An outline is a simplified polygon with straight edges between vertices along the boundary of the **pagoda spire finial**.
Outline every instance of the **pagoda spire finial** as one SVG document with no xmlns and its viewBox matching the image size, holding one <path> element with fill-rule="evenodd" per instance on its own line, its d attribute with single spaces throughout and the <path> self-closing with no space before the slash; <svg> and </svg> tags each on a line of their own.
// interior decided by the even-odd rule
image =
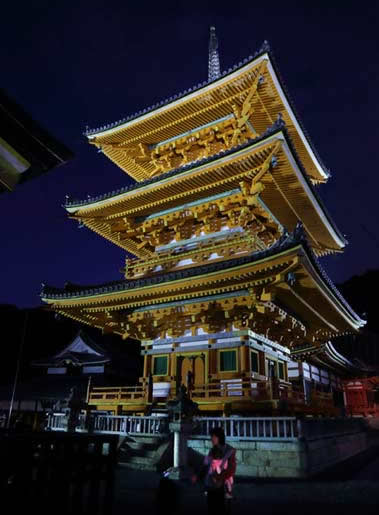
<svg viewBox="0 0 379 515">
<path fill-rule="evenodd" d="M 211 26 L 210 29 L 209 50 L 208 73 L 208 81 L 210 82 L 220 77 L 221 74 L 220 69 L 220 62 L 218 50 L 218 42 L 214 26 Z"/>
</svg>

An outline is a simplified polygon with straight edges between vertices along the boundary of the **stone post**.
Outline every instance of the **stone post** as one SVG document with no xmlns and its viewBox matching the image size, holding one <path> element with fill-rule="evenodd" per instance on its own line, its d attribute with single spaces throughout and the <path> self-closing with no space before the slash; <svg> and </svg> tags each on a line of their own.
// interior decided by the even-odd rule
<svg viewBox="0 0 379 515">
<path fill-rule="evenodd" d="M 173 456 L 173 464 L 174 468 L 179 468 L 182 464 L 183 460 L 181 460 L 180 437 L 180 427 L 175 427 L 179 425 L 180 424 L 175 423 L 171 423 L 170 425 L 169 423 L 169 428 L 170 432 L 174 432 Z"/>
<path fill-rule="evenodd" d="M 87 405 L 83 400 L 75 387 L 72 387 L 70 393 L 67 403 L 68 407 L 67 412 L 67 432 L 75 432 L 79 424 L 81 410 L 86 409 Z"/>
<path fill-rule="evenodd" d="M 189 477 L 190 473 L 188 466 L 188 439 L 192 432 L 193 425 L 192 422 L 180 421 L 169 423 L 169 431 L 174 434 L 173 451 L 173 469 L 171 474 L 170 474 L 173 479 L 186 479 Z"/>
<path fill-rule="evenodd" d="M 188 466 L 188 439 L 192 432 L 193 426 L 193 416 L 197 411 L 197 404 L 192 401 L 188 396 L 186 387 L 183 384 L 176 399 L 167 403 L 168 410 L 170 419 L 169 426 L 170 433 L 173 434 L 173 466 L 170 475 L 173 479 L 187 479 L 190 475 L 190 470 Z"/>
</svg>

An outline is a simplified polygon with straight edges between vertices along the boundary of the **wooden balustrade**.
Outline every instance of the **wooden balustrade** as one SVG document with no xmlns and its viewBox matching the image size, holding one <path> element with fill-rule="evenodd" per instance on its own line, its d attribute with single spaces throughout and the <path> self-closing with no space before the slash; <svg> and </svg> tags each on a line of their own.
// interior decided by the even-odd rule
<svg viewBox="0 0 379 515">
<path fill-rule="evenodd" d="M 310 406 L 312 410 L 316 412 L 319 411 L 327 413 L 332 414 L 337 410 L 334 404 L 333 394 L 329 392 L 324 392 L 313 390 L 310 397 Z"/>
<path fill-rule="evenodd" d="M 332 393 L 328 392 L 323 392 L 315 390 L 314 389 L 311 393 L 311 403 L 326 404 L 333 404 L 333 397 Z"/>
<path fill-rule="evenodd" d="M 284 391 L 281 398 L 287 399 L 289 401 L 293 403 L 305 404 L 306 402 L 305 396 L 304 392 L 295 388 L 291 386 L 291 387 L 285 390 L 285 394 Z"/>
<path fill-rule="evenodd" d="M 55 413 L 53 414 L 49 414 L 48 417 L 48 421 L 47 425 L 51 430 L 58 431 L 66 431 L 67 427 L 67 425 L 65 419 L 65 414 L 63 413 Z"/>
<path fill-rule="evenodd" d="M 147 390 L 145 387 L 138 385 L 139 386 L 121 387 L 95 387 L 90 390 L 89 395 L 89 404 L 122 404 L 123 401 L 138 400 L 138 401 L 145 400 L 147 394 Z"/>
<path fill-rule="evenodd" d="M 234 379 L 211 379 L 208 383 L 194 385 L 189 391 L 190 396 L 196 401 L 218 401 L 238 399 L 244 399 L 258 402 L 282 400 L 291 405 L 307 405 L 304 392 L 295 388 L 291 383 L 277 379 L 273 381 L 246 377 Z M 125 403 L 149 403 L 148 388 L 147 384 L 134 386 L 116 387 L 94 387 L 89 393 L 89 405 L 121 405 Z M 313 390 L 308 405 L 311 410 L 315 411 L 319 410 L 330 411 L 334 409 L 333 395 L 330 393 Z M 176 393 L 172 386 L 168 399 L 174 398 Z"/>
<path fill-rule="evenodd" d="M 252 378 L 245 378 L 241 379 L 229 379 L 225 380 L 219 379 L 210 381 L 208 384 L 196 385 L 190 392 L 193 399 L 203 399 L 239 397 L 248 398 L 255 401 L 261 401 L 285 399 L 290 399 L 296 402 L 304 402 L 304 395 L 300 392 L 293 392 L 290 383 L 278 380 L 274 392 L 271 381 L 267 380 L 260 380 Z"/>
<path fill-rule="evenodd" d="M 164 435 L 168 433 L 167 417 L 151 416 L 114 416 L 94 415 L 94 431 L 102 433 L 117 434 L 143 435 L 148 436 L 155 435 Z"/>
<path fill-rule="evenodd" d="M 235 397 L 253 398 L 255 400 L 266 400 L 270 398 L 270 391 L 269 384 L 264 381 L 259 381 L 247 379 L 230 379 L 226 380 L 213 380 L 207 384 L 197 385 L 191 390 L 191 396 L 195 399 L 205 399 L 218 398 L 216 399 Z"/>
</svg>

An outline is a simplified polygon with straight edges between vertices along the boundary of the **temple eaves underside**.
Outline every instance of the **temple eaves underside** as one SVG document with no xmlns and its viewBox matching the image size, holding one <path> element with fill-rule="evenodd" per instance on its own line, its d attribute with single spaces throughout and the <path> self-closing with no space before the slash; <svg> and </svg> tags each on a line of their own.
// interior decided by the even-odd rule
<svg viewBox="0 0 379 515">
<path fill-rule="evenodd" d="M 333 222 L 307 175 L 294 147 L 283 122 L 279 119 L 265 134 L 238 146 L 190 165 L 184 166 L 112 194 L 80 202 L 70 201 L 65 205 L 70 216 L 137 257 L 145 259 L 152 258 L 158 245 L 168 241 L 183 232 L 183 239 L 202 232 L 208 234 L 226 224 L 230 229 L 240 225 L 248 236 L 250 224 L 256 224 L 258 218 L 261 225 L 259 232 L 268 247 L 279 236 L 278 227 L 272 231 L 272 225 L 277 220 L 289 230 L 293 230 L 298 220 L 302 220 L 310 243 L 317 255 L 341 251 L 347 242 Z M 237 206 L 242 218 L 236 221 Z M 157 211 L 154 217 L 148 216 L 153 210 Z"/>
<path fill-rule="evenodd" d="M 337 370 L 343 375 L 361 375 L 363 370 L 362 366 L 355 363 L 339 353 L 331 342 L 329 341 L 319 346 L 312 345 L 308 343 L 303 346 L 299 346 L 291 352 L 291 359 L 302 362 L 305 361 L 317 366 L 334 371 Z"/>
<path fill-rule="evenodd" d="M 166 335 L 181 336 L 190 330 L 195 334 L 199 329 L 209 333 L 248 328 L 292 349 L 307 342 L 317 346 L 340 334 L 358 330 L 364 323 L 350 308 L 326 276 L 305 240 L 299 227 L 296 235 L 284 235 L 280 241 L 267 251 L 210 265 L 133 280 L 129 280 L 93 288 L 68 286 L 63 290 L 45 287 L 41 297 L 56 311 L 74 319 L 123 336 L 144 340 L 152 340 Z"/>
<path fill-rule="evenodd" d="M 220 152 L 263 133 L 275 120 L 279 115 L 283 117 L 296 149 L 305 166 L 310 178 L 317 183 L 326 181 L 329 175 L 306 135 L 296 115 L 277 71 L 268 45 L 264 45 L 258 53 L 236 67 L 223 74 L 217 79 L 203 84 L 167 101 L 140 112 L 127 119 L 86 133 L 89 141 L 98 148 L 121 168 L 136 180 L 141 181 L 200 158 Z"/>
</svg>

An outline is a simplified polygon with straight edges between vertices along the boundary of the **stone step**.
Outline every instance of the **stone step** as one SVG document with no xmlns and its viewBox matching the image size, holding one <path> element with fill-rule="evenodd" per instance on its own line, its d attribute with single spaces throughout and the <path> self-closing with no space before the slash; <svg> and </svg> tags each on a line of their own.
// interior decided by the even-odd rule
<svg viewBox="0 0 379 515">
<path fill-rule="evenodd" d="M 156 471 L 158 463 L 160 462 L 170 442 L 161 438 L 154 443 L 142 439 L 139 441 L 125 441 L 120 449 L 119 464 L 131 468 L 142 470 L 152 470 Z"/>
<path fill-rule="evenodd" d="M 155 461 L 151 457 L 141 456 L 131 456 L 125 463 L 144 464 L 149 464 L 153 465 Z"/>
<path fill-rule="evenodd" d="M 119 463 L 120 466 L 123 467 L 141 470 L 150 470 L 155 471 L 156 469 L 156 461 L 149 458 L 139 456 L 135 456 L 129 458 L 125 460 L 120 460 Z"/>
<path fill-rule="evenodd" d="M 143 449 L 149 450 L 153 450 L 159 447 L 160 443 L 143 442 L 139 441 L 129 441 L 124 443 L 124 445 L 120 448 L 127 447 L 134 450 Z"/>
<path fill-rule="evenodd" d="M 161 442 L 166 439 L 166 436 L 165 436 L 161 434 L 155 434 L 157 435 L 144 436 L 134 435 L 128 436 L 127 444 L 128 443 L 137 443 L 152 444 L 157 445 Z"/>
<path fill-rule="evenodd" d="M 140 470 L 153 471 L 155 472 L 156 470 L 156 466 L 154 465 L 144 463 L 146 464 L 137 463 L 139 464 L 126 462 L 124 463 L 120 463 L 120 467 L 121 466 L 127 469 Z"/>
<path fill-rule="evenodd" d="M 120 450 L 120 457 L 126 457 L 124 458 L 133 457 L 144 457 L 152 459 L 156 458 L 160 458 L 159 457 L 160 454 L 159 449 L 134 449 L 132 448 L 126 449 L 125 448 Z"/>
</svg>

